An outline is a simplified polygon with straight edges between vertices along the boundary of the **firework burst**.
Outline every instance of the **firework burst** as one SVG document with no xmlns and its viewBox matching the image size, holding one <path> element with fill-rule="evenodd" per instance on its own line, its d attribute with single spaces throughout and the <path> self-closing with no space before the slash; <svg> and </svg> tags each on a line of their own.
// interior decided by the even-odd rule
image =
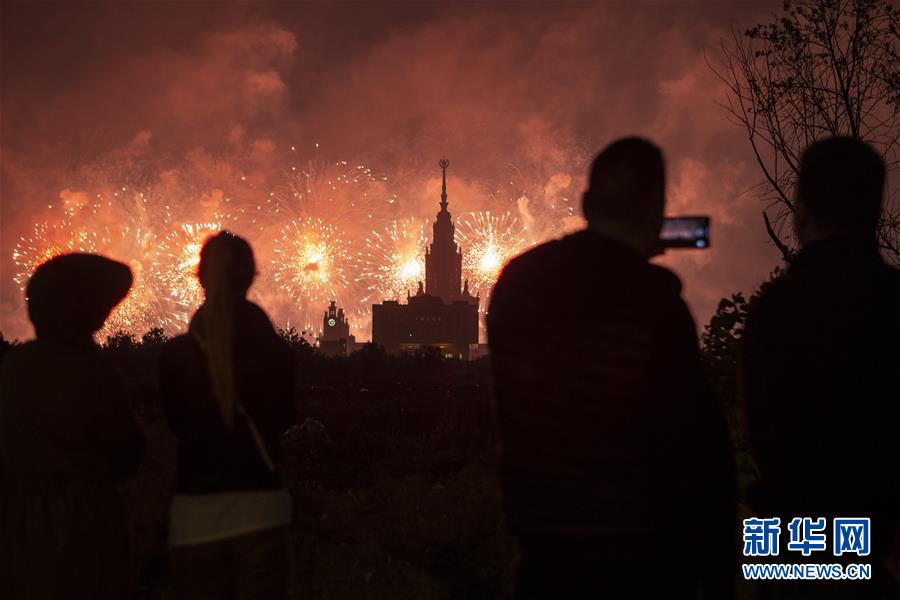
<svg viewBox="0 0 900 600">
<path fill-rule="evenodd" d="M 355 227 L 365 227 L 382 220 L 392 206 L 396 206 L 397 198 L 387 190 L 387 177 L 377 174 L 369 167 L 344 161 L 327 161 L 316 158 L 304 162 L 293 160 L 296 148 L 292 147 L 291 164 L 285 169 L 286 177 L 269 194 L 268 203 L 271 215 L 283 215 L 295 220 L 313 218 L 321 219 L 326 222 L 343 222 Z"/>
<path fill-rule="evenodd" d="M 359 252 L 358 257 L 360 268 L 359 280 L 368 290 L 363 302 L 379 302 L 386 299 L 399 299 L 408 292 L 415 289 L 418 282 L 424 280 L 425 274 L 424 254 L 427 244 L 426 221 L 415 218 L 407 218 L 393 221 L 381 230 L 373 231 L 365 241 L 365 249 Z"/>
<path fill-rule="evenodd" d="M 84 252 L 93 253 L 97 252 L 98 240 L 97 232 L 82 230 L 74 226 L 70 220 L 64 219 L 56 222 L 47 222 L 36 224 L 31 235 L 27 237 L 23 236 L 18 241 L 13 251 L 13 260 L 16 265 L 16 272 L 13 279 L 23 292 L 27 282 L 36 268 L 45 262 L 57 256 L 74 252 Z"/>
<path fill-rule="evenodd" d="M 463 253 L 463 276 L 468 280 L 470 289 L 473 293 L 477 293 L 483 298 L 482 305 L 487 306 L 487 298 L 505 263 L 528 246 L 525 227 L 509 212 L 496 215 L 488 211 L 469 213 L 458 219 L 456 227 L 456 241 Z"/>
<path fill-rule="evenodd" d="M 353 281 L 352 270 L 351 242 L 347 240 L 342 231 L 318 218 L 306 218 L 299 220 L 293 220 L 283 226 L 274 247 L 272 263 L 273 274 L 276 285 L 287 293 L 298 304 L 305 321 L 304 328 L 317 327 L 316 319 L 330 300 L 337 300 L 350 315 L 348 300 L 354 295 L 349 293 Z"/>
<path fill-rule="evenodd" d="M 163 327 L 167 329 L 181 326 L 187 323 L 192 312 L 202 303 L 203 291 L 197 278 L 197 274 L 202 246 L 208 238 L 222 230 L 222 225 L 216 221 L 206 223 L 185 223 L 177 226 L 161 239 L 151 260 L 156 296 L 166 303 L 166 309 L 160 320 Z"/>
<path fill-rule="evenodd" d="M 13 259 L 18 268 L 13 280 L 23 289 L 32 273 L 39 265 L 56 256 L 74 252 L 98 253 L 127 264 L 132 270 L 133 284 L 128 296 L 114 309 L 96 336 L 99 341 L 118 332 L 139 334 L 159 325 L 162 308 L 148 280 L 147 258 L 156 238 L 147 209 L 145 194 L 138 192 L 132 194 L 123 186 L 109 195 L 97 194 L 91 203 L 85 193 L 72 193 L 65 189 L 61 195 L 64 217 L 56 221 L 40 223 L 35 226 L 31 236 L 21 238 L 13 251 Z M 124 206 L 119 199 L 126 199 Z"/>
</svg>

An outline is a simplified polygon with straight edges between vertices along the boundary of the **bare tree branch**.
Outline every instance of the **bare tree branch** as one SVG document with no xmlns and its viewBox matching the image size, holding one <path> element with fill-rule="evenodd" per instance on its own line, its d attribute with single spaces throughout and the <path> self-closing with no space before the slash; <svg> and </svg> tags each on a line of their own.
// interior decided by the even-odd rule
<svg viewBox="0 0 900 600">
<path fill-rule="evenodd" d="M 890 0 L 787 0 L 782 13 L 741 33 L 733 29 L 729 40 L 721 43 L 722 64 L 718 69 L 707 63 L 727 89 L 727 101 L 721 104 L 732 123 L 743 128 L 765 181 L 759 192 L 762 199 L 772 202 L 763 214 L 767 233 L 786 259 L 793 255 L 791 236 L 784 224 L 794 211 L 792 199 L 801 154 L 807 145 L 824 136 L 848 135 L 873 145 L 883 156 L 890 172 L 900 169 L 900 62 L 898 38 L 900 30 L 900 9 Z M 881 248 L 887 259 L 900 264 L 900 203 L 896 194 L 889 193 L 877 234 Z"/>
<path fill-rule="evenodd" d="M 795 252 L 784 243 L 781 240 L 779 235 L 775 231 L 766 212 L 762 213 L 767 233 L 781 253 L 785 262 L 790 262 L 794 256 Z"/>
</svg>

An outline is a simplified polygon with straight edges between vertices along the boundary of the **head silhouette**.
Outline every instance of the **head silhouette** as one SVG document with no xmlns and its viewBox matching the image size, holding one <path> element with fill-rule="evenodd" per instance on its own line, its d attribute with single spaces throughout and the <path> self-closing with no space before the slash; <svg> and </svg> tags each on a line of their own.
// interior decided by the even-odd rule
<svg viewBox="0 0 900 600">
<path fill-rule="evenodd" d="M 207 240 L 202 249 L 197 275 L 206 295 L 204 306 L 191 326 L 191 331 L 206 355 L 213 395 L 217 400 L 224 423 L 230 428 L 234 423 L 234 411 L 237 397 L 233 351 L 236 326 L 236 308 L 245 296 L 255 276 L 255 263 L 251 247 L 245 240 L 227 231 L 223 231 Z"/>
<path fill-rule="evenodd" d="M 627 137 L 613 142 L 597 155 L 591 167 L 589 185 L 583 197 L 583 212 L 589 227 L 608 233 L 621 239 L 646 256 L 652 255 L 658 246 L 658 239 L 663 219 L 665 196 L 665 167 L 662 153 L 656 145 L 644 139 L 636 137 Z"/>
<path fill-rule="evenodd" d="M 209 300 L 210 295 L 224 294 L 240 297 L 245 296 L 256 274 L 254 256 L 251 248 L 246 240 L 227 231 L 223 231 L 207 239 L 201 251 L 197 276 Z"/>
<path fill-rule="evenodd" d="M 885 164 L 881 156 L 870 146 L 858 140 L 847 137 L 833 137 L 816 142 L 808 147 L 802 155 L 795 199 L 795 227 L 801 246 L 818 240 L 836 237 L 856 237 L 874 240 L 882 207 L 885 176 Z"/>
<path fill-rule="evenodd" d="M 132 284 L 132 274 L 130 268 L 124 264 L 93 254 L 74 253 L 55 257 L 39 266 L 29 280 L 26 290 L 29 317 L 33 324 L 38 339 L 65 342 L 89 342 L 93 334 L 100 329 L 115 306 L 125 298 Z"/>
</svg>

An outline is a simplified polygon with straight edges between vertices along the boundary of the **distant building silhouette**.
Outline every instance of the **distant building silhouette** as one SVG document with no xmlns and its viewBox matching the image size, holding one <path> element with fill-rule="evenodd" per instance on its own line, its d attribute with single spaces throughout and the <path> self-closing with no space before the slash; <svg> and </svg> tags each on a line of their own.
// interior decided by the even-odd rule
<svg viewBox="0 0 900 600">
<path fill-rule="evenodd" d="M 479 298 L 469 293 L 468 282 L 462 283 L 462 253 L 454 238 L 455 227 L 450 213 L 447 209 L 446 169 L 450 162 L 443 158 L 439 163 L 442 170 L 442 187 L 440 208 L 433 226 L 433 238 L 425 257 L 426 270 L 425 285 L 420 282 L 416 295 L 407 295 L 407 304 L 402 304 L 397 300 L 387 300 L 372 307 L 372 340 L 392 353 L 411 352 L 427 347 L 437 348 L 444 357 L 470 360 L 478 351 L 478 312 Z"/>
<path fill-rule="evenodd" d="M 350 325 L 346 318 L 343 308 L 337 308 L 336 301 L 332 300 L 326 312 L 324 313 L 322 335 L 319 339 L 319 352 L 329 356 L 346 356 L 356 350 L 356 341 L 354 336 L 350 334 Z"/>
</svg>

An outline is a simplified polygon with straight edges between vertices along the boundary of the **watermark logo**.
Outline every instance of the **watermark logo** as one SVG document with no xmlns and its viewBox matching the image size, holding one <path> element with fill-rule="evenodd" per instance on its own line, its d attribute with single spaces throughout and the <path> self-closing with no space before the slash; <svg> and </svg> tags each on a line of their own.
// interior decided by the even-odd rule
<svg viewBox="0 0 900 600">
<path fill-rule="evenodd" d="M 870 552 L 870 518 L 835 518 L 833 522 L 833 555 L 838 556 L 845 554 L 855 554 L 859 556 L 868 556 Z"/>
<path fill-rule="evenodd" d="M 787 542 L 784 549 L 790 553 L 797 553 L 807 558 L 818 552 L 826 552 L 831 544 L 833 556 L 853 555 L 861 557 L 869 556 L 871 541 L 871 523 L 869 518 L 849 517 L 833 518 L 831 530 L 826 517 L 794 517 L 787 524 Z M 742 564 L 744 578 L 749 579 L 832 580 L 863 580 L 871 578 L 871 564 L 784 563 L 764 564 Z M 754 518 L 743 519 L 743 553 L 745 557 L 779 557 L 782 527 L 781 518 Z"/>
<path fill-rule="evenodd" d="M 790 538 L 786 548 L 791 551 L 799 551 L 805 556 L 809 556 L 815 551 L 823 551 L 827 549 L 827 542 L 825 533 L 827 525 L 825 518 L 814 519 L 807 517 L 800 518 L 798 517 L 791 520 L 788 526 Z"/>
<path fill-rule="evenodd" d="M 780 529 L 781 519 L 777 518 L 754 518 L 744 519 L 743 524 L 744 556 L 778 556 L 779 552 Z"/>
</svg>

